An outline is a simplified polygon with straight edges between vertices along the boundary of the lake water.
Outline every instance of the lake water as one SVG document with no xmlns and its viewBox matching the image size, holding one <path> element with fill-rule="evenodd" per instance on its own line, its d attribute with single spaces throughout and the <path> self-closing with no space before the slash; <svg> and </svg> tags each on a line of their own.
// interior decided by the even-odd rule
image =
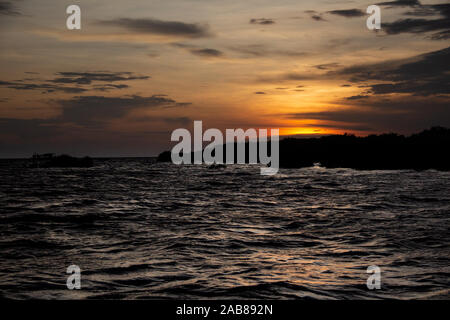
<svg viewBox="0 0 450 320">
<path fill-rule="evenodd" d="M 258 166 L 237 165 L 219 169 L 211 169 L 204 165 L 179 166 L 157 163 L 150 159 L 98 159 L 92 169 L 33 169 L 24 167 L 24 161 L 0 160 L 0 293 L 2 297 L 22 299 L 29 298 L 57 299 L 101 298 L 145 299 L 158 298 L 199 298 L 317 299 L 450 298 L 450 173 L 434 171 L 357 171 L 349 169 L 326 169 L 318 167 L 301 169 L 282 169 L 276 176 L 260 176 Z M 66 285 L 66 267 L 74 264 L 81 268 L 81 290 L 67 290 Z M 381 290 L 369 290 L 366 285 L 367 267 L 375 264 L 381 268 Z"/>
</svg>

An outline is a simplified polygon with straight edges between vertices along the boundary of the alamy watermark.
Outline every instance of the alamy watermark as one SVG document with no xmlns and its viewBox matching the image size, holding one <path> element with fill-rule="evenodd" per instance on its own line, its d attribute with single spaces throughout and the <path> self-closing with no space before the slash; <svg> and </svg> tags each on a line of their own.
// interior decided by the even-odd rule
<svg viewBox="0 0 450 320">
<path fill-rule="evenodd" d="M 191 164 L 192 160 L 194 164 L 213 164 L 223 164 L 224 160 L 224 142 L 225 142 L 226 164 L 234 164 L 236 158 L 238 164 L 242 164 L 246 163 L 246 144 L 248 144 L 248 164 L 257 164 L 259 159 L 259 163 L 268 166 L 261 168 L 260 175 L 273 175 L 277 173 L 279 169 L 279 129 L 271 129 L 270 134 L 270 156 L 268 150 L 269 141 L 267 129 L 250 129 L 245 131 L 242 129 L 226 129 L 226 137 L 225 141 L 222 132 L 218 129 L 210 128 L 203 133 L 202 121 L 194 121 L 194 132 L 193 149 L 191 134 L 187 129 L 181 128 L 174 130 L 171 136 L 171 141 L 180 141 L 172 148 L 171 157 L 173 163 L 178 165 L 183 164 Z M 203 142 L 211 142 L 212 142 L 203 149 Z M 236 156 L 235 153 L 235 141 L 236 143 Z"/>
<path fill-rule="evenodd" d="M 367 18 L 366 23 L 366 25 L 369 30 L 377 30 L 381 29 L 381 10 L 379 6 L 377 5 L 371 5 L 367 7 L 366 13 L 371 15 Z"/>
<path fill-rule="evenodd" d="M 71 275 L 67 278 L 66 285 L 69 290 L 77 289 L 77 290 L 81 289 L 81 270 L 79 266 L 75 265 L 71 265 L 67 268 L 66 273 Z"/>
<path fill-rule="evenodd" d="M 66 12 L 66 13 L 71 15 L 67 18 L 66 23 L 67 29 L 72 30 L 80 30 L 81 28 L 81 10 L 79 6 L 77 5 L 71 5 L 67 7 Z"/>
<path fill-rule="evenodd" d="M 372 265 L 368 267 L 366 273 L 371 274 L 368 278 L 366 284 L 368 289 L 371 290 L 378 289 L 376 290 L 381 289 L 381 270 L 378 266 L 374 265 Z"/>
</svg>

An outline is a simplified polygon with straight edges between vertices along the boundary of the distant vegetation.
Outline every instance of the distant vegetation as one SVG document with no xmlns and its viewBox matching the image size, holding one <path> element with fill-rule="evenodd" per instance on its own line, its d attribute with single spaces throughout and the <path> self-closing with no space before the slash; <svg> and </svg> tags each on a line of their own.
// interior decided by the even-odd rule
<svg viewBox="0 0 450 320">
<path fill-rule="evenodd" d="M 421 133 L 405 136 L 392 133 L 360 137 L 346 134 L 325 136 L 318 138 L 286 138 L 280 141 L 280 166 L 286 168 L 298 168 L 312 166 L 316 163 L 328 168 L 348 168 L 372 170 L 377 169 L 407 169 L 424 170 L 429 169 L 450 170 L 450 129 L 441 127 L 434 127 Z M 158 156 L 158 161 L 170 161 L 170 152 L 166 151 Z M 248 142 L 245 149 L 248 156 Z"/>
<path fill-rule="evenodd" d="M 67 155 L 61 155 L 57 156 L 51 153 L 46 154 L 34 154 L 32 158 L 32 162 L 31 167 L 38 168 L 45 168 L 58 167 L 62 168 L 77 167 L 82 167 L 84 168 L 93 166 L 93 161 L 91 157 L 78 158 Z"/>
</svg>

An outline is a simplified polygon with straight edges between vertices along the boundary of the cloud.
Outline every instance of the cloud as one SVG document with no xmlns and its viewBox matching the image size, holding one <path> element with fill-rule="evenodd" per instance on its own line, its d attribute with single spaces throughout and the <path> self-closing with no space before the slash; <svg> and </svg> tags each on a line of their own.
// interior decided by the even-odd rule
<svg viewBox="0 0 450 320">
<path fill-rule="evenodd" d="M 393 35 L 403 33 L 423 33 L 437 31 L 442 31 L 438 34 L 448 34 L 450 30 L 450 22 L 449 18 L 445 18 L 441 19 L 435 19 L 431 20 L 425 19 L 402 19 L 394 22 L 388 23 L 383 23 L 383 30 L 388 34 Z M 440 36 L 432 38 L 435 39 L 442 39 Z M 447 37 L 442 38 L 447 40 Z"/>
<path fill-rule="evenodd" d="M 343 76 L 354 82 L 372 82 L 367 84 L 369 93 L 377 94 L 406 93 L 415 95 L 426 96 L 444 94 L 450 94 L 450 66 L 448 62 L 450 58 L 450 47 L 418 56 L 408 59 L 403 60 L 387 61 L 382 63 L 367 65 L 347 67 L 335 72 L 329 72 L 328 76 L 336 77 Z M 383 83 L 372 83 L 375 81 L 383 81 Z"/>
<path fill-rule="evenodd" d="M 273 56 L 292 57 L 301 57 L 306 55 L 309 53 L 301 51 L 278 49 L 270 47 L 266 45 L 260 44 L 255 44 L 251 45 L 234 46 L 229 48 L 230 50 L 246 55 L 244 56 L 249 56 L 253 58 L 261 58 Z"/>
<path fill-rule="evenodd" d="M 92 90 L 105 92 L 117 89 L 124 89 L 129 88 L 129 86 L 124 84 L 108 84 L 104 85 L 94 85 L 92 89 Z"/>
<path fill-rule="evenodd" d="M 305 127 L 318 128 L 324 128 L 331 129 L 359 131 L 373 131 L 374 129 L 375 128 L 366 125 L 350 124 L 335 123 L 333 124 L 319 124 L 315 123 L 317 124 L 307 124 L 301 125 Z"/>
<path fill-rule="evenodd" d="M 160 107 L 171 107 L 178 106 L 175 100 L 159 95 L 155 95 L 148 97 L 134 95 L 132 96 L 115 97 L 95 96 L 80 96 L 65 100 L 58 100 L 57 102 L 62 108 L 62 112 L 61 121 L 67 122 L 71 122 L 83 125 L 109 120 L 115 118 L 119 118 L 124 116 L 132 110 L 141 107 L 151 108 Z"/>
<path fill-rule="evenodd" d="M 35 90 L 44 93 L 60 92 L 77 94 L 89 91 L 89 90 L 100 91 L 108 91 L 129 88 L 129 86 L 124 84 L 113 84 L 111 83 L 98 85 L 93 82 L 115 82 L 120 81 L 143 80 L 149 79 L 149 76 L 141 76 L 135 75 L 131 72 L 58 72 L 56 78 L 47 80 L 33 79 L 28 78 L 14 81 L 0 81 L 0 86 L 17 90 Z M 67 84 L 76 85 L 76 87 L 72 86 L 66 86 Z M 34 73 L 25 72 L 28 74 L 36 74 Z M 35 81 L 32 83 L 28 82 L 30 81 Z"/>
<path fill-rule="evenodd" d="M 315 120 L 323 121 L 325 125 L 338 123 L 340 127 L 351 130 L 353 125 L 365 126 L 379 130 L 394 130 L 413 131 L 420 130 L 424 128 L 438 125 L 450 127 L 450 110 L 448 107 L 448 102 L 444 99 L 432 99 L 426 98 L 418 99 L 414 97 L 400 97 L 402 98 L 389 100 L 383 99 L 379 99 L 375 101 L 365 101 L 367 105 L 363 108 L 349 108 L 316 112 L 290 113 L 284 115 L 287 119 L 304 120 Z"/>
<path fill-rule="evenodd" d="M 22 14 L 18 11 L 17 10 L 11 1 L 0 1 L 0 15 L 7 15 L 12 16 L 19 15 Z"/>
<path fill-rule="evenodd" d="M 256 91 L 258 92 L 254 92 L 254 94 L 261 95 L 263 95 L 267 93 L 260 91 Z"/>
<path fill-rule="evenodd" d="M 342 107 L 338 109 L 331 107 L 325 111 L 291 113 L 284 115 L 286 118 L 300 120 L 313 120 L 320 125 L 330 125 L 350 130 L 355 130 L 356 126 L 371 128 L 378 130 L 396 130 L 413 131 L 436 125 L 450 126 L 450 64 L 450 47 L 401 60 L 389 60 L 381 63 L 351 66 L 329 71 L 325 74 L 314 79 L 345 80 L 360 84 L 356 87 L 363 88 L 364 92 L 332 102 Z M 282 74 L 280 79 L 289 80 L 305 79 L 309 77 L 314 78 L 314 75 L 292 73 Z M 350 87 L 346 83 L 344 87 Z"/>
<path fill-rule="evenodd" d="M 314 68 L 321 70 L 325 70 L 334 69 L 340 66 L 340 64 L 338 63 L 328 63 L 326 64 L 322 64 L 313 66 L 316 67 Z"/>
<path fill-rule="evenodd" d="M 71 93 L 75 94 L 80 93 L 87 91 L 88 90 L 83 88 L 77 87 L 69 87 L 50 84 L 40 83 L 24 83 L 20 81 L 11 82 L 5 81 L 0 81 L 0 87 L 2 86 L 8 88 L 18 90 L 35 90 L 40 91 L 43 93 L 50 93 L 60 91 L 58 92 Z"/>
<path fill-rule="evenodd" d="M 170 45 L 174 47 L 179 48 L 186 50 L 192 54 L 202 57 L 207 58 L 218 58 L 224 56 L 223 52 L 216 49 L 208 48 L 202 48 L 195 45 L 188 44 L 182 43 L 171 43 Z"/>
<path fill-rule="evenodd" d="M 370 97 L 366 95 L 356 95 L 354 96 L 347 97 L 344 99 L 349 100 L 357 100 L 366 99 Z"/>
<path fill-rule="evenodd" d="M 161 35 L 170 36 L 178 36 L 190 38 L 198 38 L 211 36 L 208 26 L 194 23 L 188 23 L 173 21 L 165 21 L 154 19 L 141 19 L 119 18 L 118 19 L 99 21 L 98 24 L 123 28 L 136 33 Z"/>
<path fill-rule="evenodd" d="M 167 139 L 170 139 L 171 127 L 185 127 L 193 121 L 185 117 L 154 116 L 156 117 L 141 117 L 137 119 L 132 118 L 125 120 L 137 125 L 135 130 L 119 131 L 111 127 L 101 126 L 100 121 L 94 125 L 81 127 L 77 124 L 66 123 L 60 119 L 22 119 L 0 118 L 0 148 L 2 157 L 30 157 L 34 152 L 43 153 L 51 152 L 66 153 L 76 156 L 115 156 L 119 155 L 126 156 L 149 156 L 156 155 L 167 147 Z M 151 129 L 154 124 L 162 125 L 164 129 Z M 141 124 L 136 122 L 141 119 L 145 122 Z"/>
<path fill-rule="evenodd" d="M 313 20 L 318 21 L 326 21 L 326 20 L 322 18 L 322 13 L 319 13 L 313 10 L 306 10 L 305 13 L 307 13 Z"/>
<path fill-rule="evenodd" d="M 365 16 L 366 14 L 366 13 L 359 9 L 349 9 L 345 10 L 338 10 L 328 11 L 329 14 L 337 15 L 349 18 Z"/>
<path fill-rule="evenodd" d="M 203 57 L 212 58 L 221 57 L 223 56 L 223 52 L 220 51 L 215 49 L 206 48 L 204 49 L 191 49 L 190 52 L 195 55 L 197 55 Z"/>
<path fill-rule="evenodd" d="M 89 84 L 95 81 L 104 82 L 128 81 L 135 80 L 146 80 L 150 78 L 149 76 L 137 76 L 130 72 L 60 72 L 56 74 L 61 76 L 50 81 L 56 83 L 65 83 L 63 84 L 74 83 L 82 85 Z"/>
<path fill-rule="evenodd" d="M 435 40 L 443 40 L 450 39 L 450 4 L 437 4 L 433 5 L 417 5 L 414 11 L 407 12 L 406 15 L 415 16 L 440 16 L 434 19 L 415 18 L 401 19 L 393 22 L 383 23 L 383 28 L 386 33 L 390 35 L 394 35 L 402 33 L 411 33 L 416 34 L 434 32 L 436 32 L 428 38 Z"/>
<path fill-rule="evenodd" d="M 275 21 L 273 19 L 259 18 L 257 19 L 252 19 L 250 20 L 250 24 L 254 24 L 267 25 L 275 24 Z"/>
<path fill-rule="evenodd" d="M 396 7 L 410 7 L 421 6 L 421 5 L 420 1 L 416 0 L 395 0 L 397 1 L 393 1 L 377 3 L 377 5 L 381 6 Z"/>
</svg>

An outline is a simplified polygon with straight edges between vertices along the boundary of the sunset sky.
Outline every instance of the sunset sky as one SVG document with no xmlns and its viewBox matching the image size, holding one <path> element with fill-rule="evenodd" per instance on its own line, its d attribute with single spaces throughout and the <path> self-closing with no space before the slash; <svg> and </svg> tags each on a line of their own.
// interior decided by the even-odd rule
<svg viewBox="0 0 450 320">
<path fill-rule="evenodd" d="M 72 1 L 48 0 L 0 0 L 0 157 L 28 157 L 34 152 L 50 152 L 97 156 L 151 156 L 169 148 L 171 132 L 177 128 L 191 128 L 194 120 L 203 120 L 204 128 L 280 128 L 281 135 L 347 133 L 362 135 L 391 131 L 407 134 L 437 125 L 450 126 L 450 4 L 446 1 L 398 1 L 379 3 L 372 1 L 290 0 L 147 0 L 94 0 Z M 381 30 L 376 32 L 366 28 L 366 7 L 377 3 L 381 8 Z M 81 30 L 67 30 L 66 7 L 75 3 L 81 7 Z"/>
</svg>

